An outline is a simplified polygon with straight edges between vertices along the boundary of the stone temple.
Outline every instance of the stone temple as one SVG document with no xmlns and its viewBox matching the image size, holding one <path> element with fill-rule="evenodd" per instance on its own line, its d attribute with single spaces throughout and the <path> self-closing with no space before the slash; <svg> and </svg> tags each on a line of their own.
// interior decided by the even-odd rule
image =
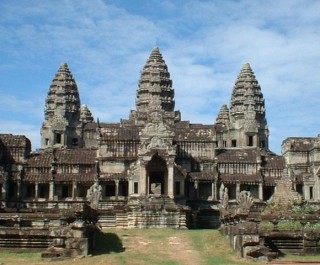
<svg viewBox="0 0 320 265">
<path fill-rule="evenodd" d="M 70 208 L 75 203 L 87 201 L 87 191 L 97 181 L 101 187 L 101 193 L 99 222 L 102 227 L 146 227 L 150 226 L 171 227 L 219 227 L 219 206 L 223 194 L 227 191 L 229 200 L 236 200 L 241 191 L 249 191 L 256 202 L 262 202 L 270 199 L 275 190 L 275 186 L 286 169 L 292 180 L 294 188 L 307 200 L 319 200 L 319 192 L 320 138 L 287 138 L 283 144 L 283 156 L 277 155 L 269 150 L 269 133 L 266 116 L 265 104 L 261 88 L 249 64 L 244 64 L 232 90 L 230 104 L 222 106 L 214 124 L 207 125 L 190 123 L 181 119 L 181 113 L 175 109 L 175 95 L 168 68 L 158 48 L 154 48 L 142 70 L 136 94 L 136 108 L 130 111 L 128 119 L 123 119 L 118 123 L 109 123 L 94 121 L 91 111 L 86 105 L 82 105 L 76 82 L 67 64 L 61 64 L 50 86 L 45 103 L 45 113 L 41 131 L 41 150 L 32 153 L 30 140 L 24 136 L 7 134 L 0 134 L 0 189 L 1 207 L 34 209 L 49 208 Z"/>
</svg>

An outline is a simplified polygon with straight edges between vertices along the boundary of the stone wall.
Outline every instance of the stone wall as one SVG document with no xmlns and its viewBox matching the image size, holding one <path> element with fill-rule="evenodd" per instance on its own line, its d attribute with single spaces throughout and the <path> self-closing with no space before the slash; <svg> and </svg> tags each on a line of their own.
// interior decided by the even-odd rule
<svg viewBox="0 0 320 265">
<path fill-rule="evenodd" d="M 92 209 L 86 204 L 78 204 L 69 209 L 48 208 L 43 210 L 30 208 L 12 209 L 2 208 L 0 214 L 0 248 L 5 249 L 10 249 L 16 251 L 42 251 L 42 257 L 59 258 L 82 256 L 86 256 L 92 251 L 95 238 L 96 227 L 93 221 L 96 215 Z"/>
</svg>

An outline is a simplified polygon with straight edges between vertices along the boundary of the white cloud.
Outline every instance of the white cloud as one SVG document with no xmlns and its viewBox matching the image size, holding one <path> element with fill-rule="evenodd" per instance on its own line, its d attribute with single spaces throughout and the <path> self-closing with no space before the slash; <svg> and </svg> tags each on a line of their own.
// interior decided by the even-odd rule
<svg viewBox="0 0 320 265">
<path fill-rule="evenodd" d="M 193 122 L 213 123 L 222 104 L 229 104 L 232 88 L 243 63 L 250 62 L 263 91 L 266 100 L 268 121 L 271 133 L 270 143 L 273 149 L 279 153 L 281 141 L 288 136 L 315 136 L 319 130 L 317 118 L 319 114 L 316 101 L 318 94 L 320 54 L 318 47 L 320 42 L 319 13 L 320 3 L 316 1 L 302 1 L 296 0 L 276 1 L 147 1 L 138 7 L 130 1 L 103 1 L 99 0 L 85 1 L 47 1 L 33 0 L 28 2 L 2 1 L 0 5 L 2 12 L 0 19 L 0 40 L 2 45 L 0 69 L 8 74 L 1 80 L 7 85 L 1 85 L 2 117 L 9 117 L 11 113 L 22 114 L 20 119 L 15 115 L 16 122 L 24 123 L 23 112 L 35 118 L 35 127 L 40 128 L 39 116 L 43 115 L 44 99 L 52 78 L 60 63 L 67 61 L 78 84 L 82 100 L 101 121 L 114 122 L 127 117 L 134 105 L 139 76 L 153 46 L 158 45 L 168 65 L 176 93 L 176 108 L 181 110 L 183 119 L 189 119 Z M 27 93 L 23 90 L 30 91 L 30 98 L 26 97 Z"/>
</svg>

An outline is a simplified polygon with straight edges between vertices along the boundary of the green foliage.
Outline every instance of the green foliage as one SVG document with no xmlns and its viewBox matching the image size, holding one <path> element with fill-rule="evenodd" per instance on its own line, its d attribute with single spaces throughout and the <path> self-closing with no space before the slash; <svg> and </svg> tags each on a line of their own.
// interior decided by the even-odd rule
<svg viewBox="0 0 320 265">
<path fill-rule="evenodd" d="M 302 216 L 304 213 L 303 207 L 299 206 L 293 206 L 292 211 L 293 213 L 297 215 Z"/>
<path fill-rule="evenodd" d="M 309 231 L 311 231 L 320 232 L 320 222 L 319 222 L 312 224 L 308 223 L 304 226 L 304 230 Z"/>
<path fill-rule="evenodd" d="M 304 212 L 307 214 L 314 214 L 316 211 L 315 207 L 314 207 L 310 205 L 306 205 L 304 209 Z"/>
<path fill-rule="evenodd" d="M 299 216 L 302 216 L 308 214 L 315 214 L 317 212 L 317 208 L 314 206 L 307 204 L 304 206 L 297 206 L 299 205 L 293 206 L 292 210 L 293 212 L 293 213 Z"/>
<path fill-rule="evenodd" d="M 279 221 L 278 225 L 277 226 L 279 230 L 301 230 L 302 228 L 302 226 L 300 222 L 299 221 L 287 220 L 282 220 L 284 221 Z"/>
<path fill-rule="evenodd" d="M 308 223 L 304 226 L 304 230 L 307 231 L 313 231 L 313 224 Z"/>
<path fill-rule="evenodd" d="M 271 231 L 274 229 L 274 224 L 272 222 L 268 221 L 263 221 L 259 224 L 259 228 L 262 230 Z"/>
<path fill-rule="evenodd" d="M 1 259 L 14 256 L 18 258 L 29 259 L 41 259 L 41 253 L 32 252 L 24 253 L 20 253 L 4 252 L 0 252 L 0 262 L 1 260 Z M 1 261 L 0 263 L 1 265 Z"/>
<path fill-rule="evenodd" d="M 320 231 L 320 222 L 318 222 L 314 224 L 313 225 L 314 230 L 319 231 Z"/>
</svg>

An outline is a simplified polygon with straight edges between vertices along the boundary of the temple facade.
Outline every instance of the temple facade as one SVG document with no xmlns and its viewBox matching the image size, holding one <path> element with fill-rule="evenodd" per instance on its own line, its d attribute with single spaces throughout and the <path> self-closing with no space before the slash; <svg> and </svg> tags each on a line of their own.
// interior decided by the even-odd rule
<svg viewBox="0 0 320 265">
<path fill-rule="evenodd" d="M 288 173 L 293 182 L 294 187 L 299 193 L 304 195 L 305 200 L 312 201 L 320 201 L 320 183 L 319 179 L 320 175 L 320 137 L 319 135 L 316 137 L 291 137 L 284 140 L 282 144 L 282 153 L 284 158 L 286 162 L 286 166 L 288 169 Z"/>
<path fill-rule="evenodd" d="M 136 108 L 130 111 L 128 119 L 122 119 L 117 123 L 109 123 L 94 121 L 91 111 L 86 105 L 82 105 L 76 82 L 67 64 L 62 64 L 58 70 L 49 89 L 45 104 L 45 113 L 41 131 L 41 149 L 36 152 L 31 152 L 31 143 L 26 137 L 7 134 L 0 135 L 0 186 L 2 203 L 8 206 L 13 205 L 18 201 L 29 202 L 43 201 L 50 202 L 85 201 L 87 191 L 93 183 L 98 182 L 102 188 L 102 200 L 127 200 L 131 198 L 156 197 L 167 197 L 181 204 L 190 201 L 203 201 L 219 203 L 222 190 L 227 190 L 230 199 L 236 199 L 242 190 L 250 191 L 256 201 L 267 201 L 272 195 L 277 182 L 283 174 L 284 169 L 288 167 L 296 188 L 308 200 L 318 200 L 320 195 L 318 175 L 320 156 L 317 138 L 313 139 L 287 139 L 283 146 L 283 156 L 277 155 L 269 150 L 269 134 L 265 109 L 265 104 L 261 88 L 249 64 L 244 64 L 232 90 L 230 104 L 222 106 L 214 124 L 195 124 L 182 120 L 180 112 L 175 109 L 175 95 L 168 68 L 158 48 L 154 48 L 142 70 L 136 94 Z"/>
</svg>

